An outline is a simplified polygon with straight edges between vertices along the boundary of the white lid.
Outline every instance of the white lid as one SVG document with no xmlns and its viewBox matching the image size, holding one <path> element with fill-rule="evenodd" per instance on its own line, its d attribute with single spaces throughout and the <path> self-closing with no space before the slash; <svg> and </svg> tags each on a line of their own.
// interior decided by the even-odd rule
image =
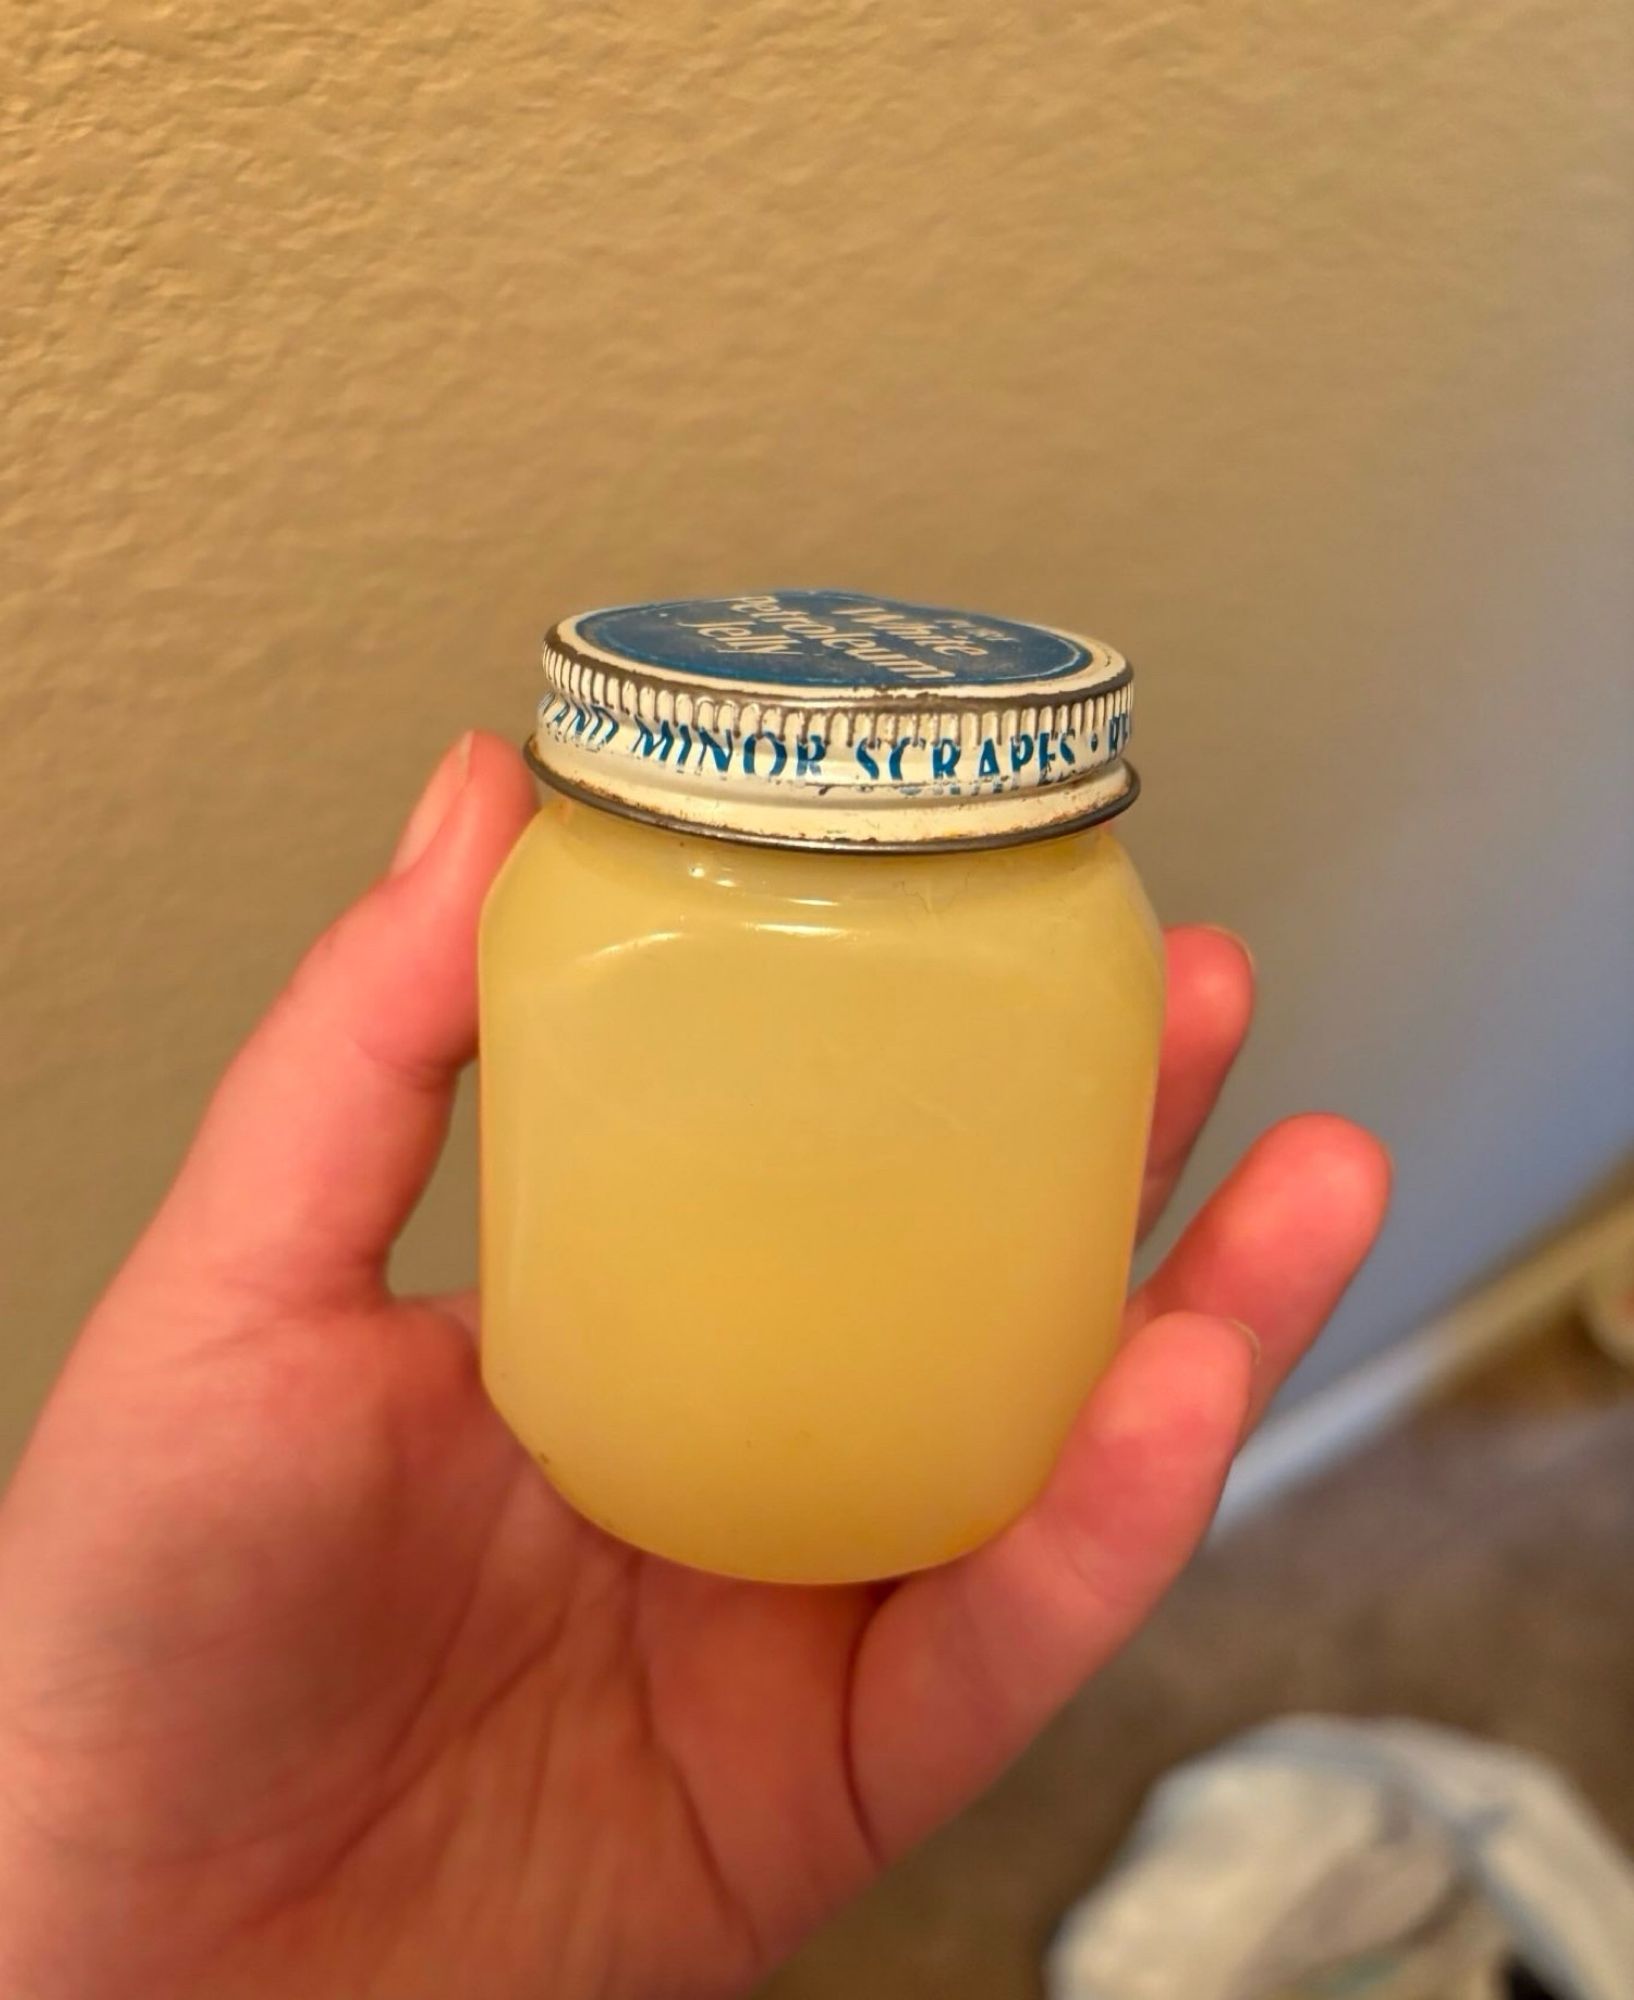
<svg viewBox="0 0 1634 2000">
<path fill-rule="evenodd" d="M 548 633 L 543 652 L 547 687 L 530 747 L 534 766 L 549 783 L 608 808 L 696 832 L 762 843 L 873 850 L 1007 842 L 1061 832 L 1110 816 L 1132 802 L 1137 780 L 1123 757 L 1129 737 L 1131 669 L 1111 648 L 1051 628 L 841 591 L 786 590 L 611 608 L 565 619 Z"/>
</svg>

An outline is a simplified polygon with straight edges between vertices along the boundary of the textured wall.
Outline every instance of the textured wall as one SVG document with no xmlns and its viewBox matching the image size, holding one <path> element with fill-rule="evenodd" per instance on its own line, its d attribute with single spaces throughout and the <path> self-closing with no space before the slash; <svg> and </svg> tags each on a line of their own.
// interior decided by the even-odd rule
<svg viewBox="0 0 1634 2000">
<path fill-rule="evenodd" d="M 1137 853 L 1167 914 L 1214 914 L 1254 936 L 1267 992 L 1263 1025 L 1211 1152 L 1217 1163 L 1257 1120 L 1313 1099 L 1372 1117 L 1401 1155 L 1400 1219 L 1319 1370 L 1386 1341 L 1577 1196 L 1630 1140 L 1630 750 L 1628 86 L 1623 0 L 1279 0 L 892 5 L 890 0 L 558 0 L 125 3 L 15 10 L 4 39 L 6 444 L 0 462 L 4 1171 L 0 1250 L 10 1321 L 0 1449 L 13 1438 L 71 1326 L 161 1187 L 210 1076 L 307 935 L 382 856 L 425 765 L 465 722 L 523 730 L 542 622 L 580 603 L 769 581 L 849 583 L 1081 624 L 1129 650 L 1142 668 Z M 416 1274 L 452 1275 L 469 1262 L 469 1160 L 457 1153 L 405 1258 Z"/>
</svg>

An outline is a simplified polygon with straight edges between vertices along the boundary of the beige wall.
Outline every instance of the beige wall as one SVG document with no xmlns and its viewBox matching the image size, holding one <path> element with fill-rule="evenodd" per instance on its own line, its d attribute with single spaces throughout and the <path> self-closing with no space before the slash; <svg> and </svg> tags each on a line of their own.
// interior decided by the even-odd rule
<svg viewBox="0 0 1634 2000">
<path fill-rule="evenodd" d="M 381 857 L 424 766 L 465 722 L 522 732 L 542 622 L 581 603 L 773 581 L 852 583 L 1085 626 L 1141 665 L 1139 857 L 1167 914 L 1218 916 L 1254 936 L 1267 992 L 1263 1025 L 1211 1152 L 1217 1164 L 1257 1121 L 1314 1099 L 1372 1117 L 1401 1155 L 1401 1210 L 1386 1252 L 1335 1335 L 1328 1370 L 1387 1340 L 1578 1195 L 1630 1142 L 1631 832 L 1628 72 L 1623 0 L 1308 0 L 1308 4 L 618 0 L 401 5 L 389 0 L 131 0 L 116 7 L 16 9 L 5 36 L 5 443 L 0 459 L 4 1169 L 0 1269 L 9 1305 L 0 1451 L 10 1446 L 68 1331 L 162 1185 L 211 1075 L 306 936 Z M 469 1162 L 460 1150 L 406 1255 L 414 1274 L 454 1275 L 469 1263 Z"/>
</svg>

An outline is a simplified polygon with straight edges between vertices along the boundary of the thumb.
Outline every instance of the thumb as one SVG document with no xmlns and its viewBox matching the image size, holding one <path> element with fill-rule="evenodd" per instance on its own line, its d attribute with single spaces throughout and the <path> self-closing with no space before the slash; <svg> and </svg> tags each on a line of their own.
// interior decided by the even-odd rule
<svg viewBox="0 0 1634 2000">
<path fill-rule="evenodd" d="M 445 754 L 404 830 L 389 871 L 317 941 L 217 1088 L 175 1185 L 138 1252 L 138 1261 L 180 1276 L 216 1278 L 288 1305 L 336 1302 L 379 1285 L 389 1249 L 423 1189 L 442 1145 L 458 1072 L 474 1051 L 476 1026 L 476 928 L 485 891 L 534 808 L 531 782 L 517 754 L 498 737 L 470 732 Z"/>
</svg>

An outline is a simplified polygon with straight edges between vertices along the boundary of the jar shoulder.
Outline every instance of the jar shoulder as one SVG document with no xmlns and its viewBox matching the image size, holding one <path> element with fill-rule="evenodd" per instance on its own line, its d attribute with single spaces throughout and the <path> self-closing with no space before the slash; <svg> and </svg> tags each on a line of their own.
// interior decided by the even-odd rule
<svg viewBox="0 0 1634 2000">
<path fill-rule="evenodd" d="M 573 959 L 641 937 L 706 938 L 713 933 L 795 924 L 864 940 L 938 939 L 951 948 L 963 941 L 1025 960 L 1061 952 L 1113 950 L 1160 978 L 1162 953 L 1157 921 L 1127 852 L 1106 828 L 1035 843 L 971 852 L 876 856 L 756 848 L 629 822 L 574 802 L 550 798 L 520 838 L 490 892 L 483 916 L 484 958 Z"/>
</svg>

